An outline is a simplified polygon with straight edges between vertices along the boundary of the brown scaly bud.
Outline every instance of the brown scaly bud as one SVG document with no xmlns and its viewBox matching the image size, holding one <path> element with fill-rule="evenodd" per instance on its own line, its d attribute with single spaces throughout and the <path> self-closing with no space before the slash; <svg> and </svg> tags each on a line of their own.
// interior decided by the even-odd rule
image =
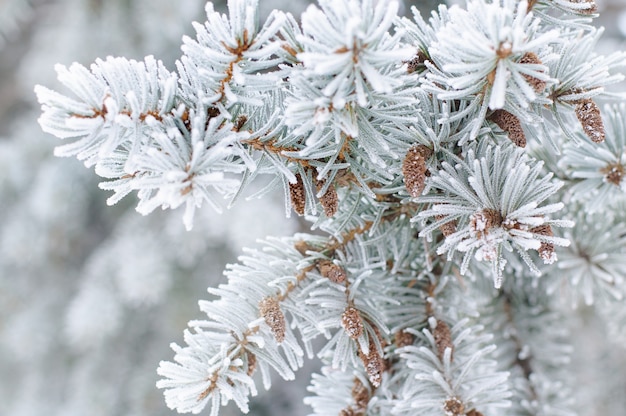
<svg viewBox="0 0 626 416">
<path fill-rule="evenodd" d="M 449 397 L 444 404 L 444 411 L 446 416 L 465 416 L 465 406 L 463 402 L 459 398 L 455 397 Z"/>
<path fill-rule="evenodd" d="M 347 275 L 346 271 L 340 266 L 330 261 L 326 260 L 319 261 L 318 267 L 321 275 L 327 278 L 333 282 L 341 284 L 346 281 Z"/>
<path fill-rule="evenodd" d="M 349 337 L 353 339 L 356 339 L 363 334 L 364 328 L 362 319 L 358 310 L 352 306 L 348 306 L 342 315 L 342 325 Z"/>
<path fill-rule="evenodd" d="M 599 171 L 604 175 L 606 182 L 610 183 L 617 186 L 621 186 L 620 185 L 625 173 L 625 169 L 623 165 L 618 162 L 614 162 L 609 164 Z"/>
<path fill-rule="evenodd" d="M 436 320 L 436 326 L 431 330 L 434 338 L 437 350 L 438 356 L 442 361 L 446 348 L 450 348 L 452 353 L 454 352 L 454 346 L 452 342 L 452 337 L 451 332 L 449 326 L 445 322 L 440 320 Z M 452 361 L 452 354 L 451 358 Z"/>
<path fill-rule="evenodd" d="M 303 240 L 299 240 L 294 243 L 294 247 L 301 255 L 305 256 L 307 255 L 307 251 L 313 250 L 313 249 L 307 242 Z"/>
<path fill-rule="evenodd" d="M 338 207 L 338 196 L 335 188 L 332 183 L 327 189 L 325 193 L 319 198 L 319 200 L 323 208 L 325 213 L 328 218 L 334 216 L 337 211 Z M 317 188 L 318 192 L 323 188 L 325 184 L 325 180 L 321 180 L 317 182 Z"/>
<path fill-rule="evenodd" d="M 353 387 L 351 393 L 355 403 L 355 407 L 357 411 L 365 411 L 369 402 L 370 398 L 370 393 L 367 387 L 363 384 L 359 378 L 355 377 Z"/>
<path fill-rule="evenodd" d="M 411 333 L 401 330 L 395 333 L 395 344 L 397 348 L 401 348 L 407 346 L 412 345 L 414 341 L 414 337 Z"/>
<path fill-rule="evenodd" d="M 481 211 L 472 215 L 470 219 L 470 229 L 474 235 L 475 235 L 479 238 L 483 238 L 484 236 L 488 235 L 491 228 L 497 227 L 501 225 L 503 220 L 501 215 L 498 211 L 491 209 L 485 209 Z"/>
<path fill-rule="evenodd" d="M 546 87 L 546 82 L 531 76 L 524 74 L 522 75 L 525 79 L 537 94 L 543 93 Z M 526 52 L 522 57 L 519 62 L 523 64 L 542 64 L 542 63 L 538 56 L 533 52 Z"/>
<path fill-rule="evenodd" d="M 369 348 L 369 354 L 365 355 L 362 351 L 359 352 L 359 356 L 363 364 L 369 380 L 371 384 L 375 387 L 379 387 L 382 380 L 382 373 L 386 370 L 386 365 L 383 359 L 379 353 L 374 343 L 370 341 Z"/>
<path fill-rule="evenodd" d="M 278 300 L 273 297 L 264 297 L 259 303 L 259 310 L 260 314 L 264 319 L 266 323 L 270 328 L 274 336 L 278 343 L 282 343 L 284 341 L 286 328 L 285 319 L 284 315 L 280 307 Z"/>
<path fill-rule="evenodd" d="M 425 186 L 426 174 L 428 170 L 426 163 L 427 159 L 432 155 L 432 150 L 426 146 L 422 145 L 415 145 L 408 150 L 408 151 L 402 165 L 402 171 L 406 188 L 409 194 L 415 198 L 420 196 Z"/>
<path fill-rule="evenodd" d="M 556 260 L 556 256 L 553 243 L 541 242 L 540 246 L 538 250 L 539 255 L 543 260 L 545 264 L 553 264 Z M 530 232 L 537 234 L 546 236 L 550 236 L 550 237 L 554 235 L 551 226 L 548 224 L 544 224 L 537 227 L 530 229 Z"/>
<path fill-rule="evenodd" d="M 407 72 L 410 74 L 420 70 L 426 69 L 424 64 L 427 59 L 426 54 L 421 50 L 419 50 L 416 56 L 410 60 L 406 61 L 407 65 Z"/>
<path fill-rule="evenodd" d="M 241 115 L 239 116 L 238 116 L 235 123 L 234 128 L 235 131 L 240 131 L 243 127 L 245 123 L 246 123 L 248 119 L 246 115 Z"/>
<path fill-rule="evenodd" d="M 457 231 L 456 226 L 457 224 L 456 220 L 452 220 L 439 226 L 440 231 L 441 231 L 446 238 Z M 438 215 L 434 218 L 438 221 L 442 220 L 446 217 L 443 215 Z"/>
<path fill-rule="evenodd" d="M 483 416 L 483 414 L 475 409 L 471 409 L 466 415 L 467 416 Z"/>
<path fill-rule="evenodd" d="M 297 183 L 289 183 L 289 187 L 290 193 L 291 204 L 295 212 L 300 215 L 304 214 L 306 202 L 306 195 L 304 185 L 302 178 L 300 174 L 296 174 Z"/>
<path fill-rule="evenodd" d="M 496 110 L 491 115 L 489 119 L 499 126 L 503 130 L 508 134 L 510 140 L 517 146 L 522 148 L 526 146 L 526 138 L 520 120 L 514 115 L 504 110 Z"/>
<path fill-rule="evenodd" d="M 578 102 L 575 109 L 576 116 L 580 122 L 586 135 L 595 143 L 600 143 L 604 141 L 605 137 L 605 131 L 599 107 L 597 105 L 592 99 L 586 98 L 588 99 L 583 99 Z"/>
</svg>

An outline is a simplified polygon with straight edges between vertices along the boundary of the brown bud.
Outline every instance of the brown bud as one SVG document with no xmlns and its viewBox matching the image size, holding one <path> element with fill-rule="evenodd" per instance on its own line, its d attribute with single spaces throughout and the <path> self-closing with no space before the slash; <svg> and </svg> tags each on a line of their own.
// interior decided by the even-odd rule
<svg viewBox="0 0 626 416">
<path fill-rule="evenodd" d="M 447 237 L 456 232 L 456 227 L 457 223 L 455 219 L 451 221 L 447 222 L 439 226 L 439 228 L 445 237 Z M 438 221 L 442 220 L 446 217 L 443 215 L 438 215 L 434 218 Z"/>
<path fill-rule="evenodd" d="M 338 207 L 338 196 L 335 188 L 332 183 L 327 189 L 325 193 L 319 198 L 321 204 L 327 217 L 333 217 L 337 211 Z M 324 186 L 326 180 L 321 180 L 317 182 L 317 190 L 320 191 Z"/>
<path fill-rule="evenodd" d="M 539 256 L 543 259 L 544 263 L 548 264 L 552 264 L 556 261 L 556 257 L 553 243 L 545 242 L 541 242 L 540 246 L 538 250 Z M 541 235 L 548 236 L 554 236 L 551 226 L 548 224 L 544 224 L 537 227 L 530 229 L 530 232 Z"/>
<path fill-rule="evenodd" d="M 289 182 L 289 186 L 290 194 L 291 204 L 295 212 L 300 215 L 304 214 L 306 202 L 306 195 L 304 185 L 302 178 L 300 174 L 295 174 L 297 181 L 295 184 Z"/>
<path fill-rule="evenodd" d="M 294 243 L 294 247 L 301 255 L 306 256 L 307 254 L 306 252 L 313 249 L 307 242 L 303 240 L 299 240 Z"/>
<path fill-rule="evenodd" d="M 624 176 L 625 172 L 624 166 L 618 162 L 610 163 L 599 171 L 604 175 L 606 182 L 610 183 L 619 187 Z"/>
<path fill-rule="evenodd" d="M 398 349 L 399 348 L 407 346 L 412 345 L 414 341 L 414 337 L 411 333 L 401 330 L 395 333 L 395 343 Z"/>
<path fill-rule="evenodd" d="M 264 319 L 266 323 L 270 328 L 276 340 L 280 343 L 284 342 L 286 327 L 284 315 L 280 307 L 278 300 L 273 297 L 264 297 L 259 303 L 259 310 L 260 314 Z"/>
<path fill-rule="evenodd" d="M 526 138 L 520 120 L 514 115 L 504 110 L 496 110 L 491 115 L 489 119 L 499 126 L 503 130 L 508 134 L 510 140 L 518 147 L 526 147 Z"/>
<path fill-rule="evenodd" d="M 465 416 L 465 406 L 463 402 L 459 398 L 455 397 L 449 397 L 444 404 L 444 411 L 446 416 Z"/>
<path fill-rule="evenodd" d="M 446 348 L 450 348 L 452 353 L 454 352 L 454 346 L 452 342 L 452 337 L 450 329 L 448 325 L 444 321 L 438 320 L 436 322 L 436 327 L 432 331 L 435 342 L 437 349 L 438 356 L 442 361 Z"/>
<path fill-rule="evenodd" d="M 467 416 L 483 416 L 483 414 L 475 409 L 471 409 L 466 415 Z"/>
<path fill-rule="evenodd" d="M 369 349 L 369 354 L 365 355 L 362 351 L 358 353 L 363 364 L 369 380 L 371 384 L 375 387 L 379 387 L 382 380 L 382 374 L 385 370 L 386 366 L 384 361 L 373 342 L 370 342 Z"/>
<path fill-rule="evenodd" d="M 354 377 L 354 384 L 352 389 L 351 394 L 354 400 L 356 409 L 361 411 L 365 411 L 369 402 L 370 398 L 370 393 L 368 389 L 361 381 L 358 377 Z"/>
<path fill-rule="evenodd" d="M 321 260 L 318 266 L 320 271 L 320 274 L 335 283 L 342 283 L 346 281 L 347 275 L 344 269 L 340 266 L 330 261 L 326 260 Z"/>
<path fill-rule="evenodd" d="M 420 49 L 415 57 L 405 63 L 407 63 L 407 71 L 409 74 L 421 70 L 425 69 L 425 68 L 424 64 L 427 59 L 427 57 L 425 53 L 421 50 Z"/>
<path fill-rule="evenodd" d="M 403 171 L 405 185 L 408 192 L 412 197 L 419 197 L 424 189 L 427 170 L 426 160 L 432 155 L 432 150 L 424 145 L 415 145 L 408 150 L 408 151 L 402 165 L 402 173 Z"/>
<path fill-rule="evenodd" d="M 529 75 L 523 74 L 523 76 L 537 94 L 542 94 L 546 87 L 546 82 L 538 79 Z M 523 64 L 542 64 L 542 63 L 538 56 L 533 52 L 526 52 L 522 57 L 519 62 Z"/>
<path fill-rule="evenodd" d="M 588 99 L 583 99 L 578 102 L 575 109 L 576 116 L 580 122 L 586 135 L 595 143 L 600 143 L 604 141 L 605 137 L 605 131 L 599 107 L 597 105 L 592 99 L 586 98 Z"/>
<path fill-rule="evenodd" d="M 363 334 L 364 328 L 362 319 L 358 310 L 352 306 L 348 306 L 342 315 L 342 325 L 345 330 L 351 339 L 356 339 Z"/>
<path fill-rule="evenodd" d="M 478 238 L 482 238 L 488 234 L 490 229 L 501 225 L 503 220 L 501 215 L 498 211 L 491 209 L 485 209 L 479 212 L 472 215 L 470 219 L 470 229 Z"/>
<path fill-rule="evenodd" d="M 245 123 L 246 123 L 248 119 L 246 115 L 241 115 L 239 116 L 238 116 L 235 122 L 234 129 L 236 131 L 240 131 L 243 127 Z"/>
</svg>

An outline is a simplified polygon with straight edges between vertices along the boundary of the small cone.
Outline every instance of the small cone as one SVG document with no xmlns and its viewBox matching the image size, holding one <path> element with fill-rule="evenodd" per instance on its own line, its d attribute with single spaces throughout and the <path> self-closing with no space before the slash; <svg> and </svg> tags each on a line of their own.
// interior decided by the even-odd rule
<svg viewBox="0 0 626 416">
<path fill-rule="evenodd" d="M 330 217 L 334 216 L 337 211 L 338 207 L 338 196 L 335 188 L 333 184 L 331 184 L 323 195 L 319 199 L 324 211 L 326 216 L 330 218 Z M 317 184 L 317 191 L 321 190 L 324 186 L 326 180 L 320 180 Z"/>
<path fill-rule="evenodd" d="M 371 384 L 375 387 L 379 387 L 382 380 L 382 374 L 385 370 L 386 366 L 384 361 L 378 351 L 374 342 L 370 341 L 369 348 L 369 354 L 365 355 L 362 351 L 359 352 L 359 356 L 363 364 L 369 380 Z"/>
<path fill-rule="evenodd" d="M 259 310 L 260 314 L 264 319 L 266 323 L 269 327 L 278 343 L 282 343 L 284 341 L 286 329 L 285 317 L 276 298 L 270 297 L 266 297 L 259 302 Z"/>
<path fill-rule="evenodd" d="M 457 224 L 456 220 L 452 220 L 439 226 L 440 231 L 442 232 L 445 237 L 447 237 L 451 235 L 457 231 L 457 227 L 456 229 Z M 437 221 L 443 220 L 446 217 L 443 215 L 438 215 L 435 217 Z"/>
<path fill-rule="evenodd" d="M 306 202 L 306 195 L 302 178 L 300 174 L 296 174 L 297 183 L 289 183 L 289 187 L 290 193 L 291 204 L 295 212 L 300 215 L 304 214 Z"/>
<path fill-rule="evenodd" d="M 362 319 L 359 312 L 356 308 L 350 306 L 347 307 L 342 315 L 342 325 L 349 337 L 353 339 L 356 339 L 362 335 L 364 330 Z"/>
<path fill-rule="evenodd" d="M 452 342 L 452 337 L 450 329 L 448 325 L 444 321 L 438 320 L 436 326 L 432 331 L 435 342 L 437 349 L 438 357 L 442 360 L 446 349 L 450 347 L 452 354 L 454 351 L 454 346 Z"/>
<path fill-rule="evenodd" d="M 344 283 L 347 277 L 346 271 L 340 266 L 332 262 L 327 260 L 323 260 L 318 265 L 320 272 L 320 274 L 335 283 Z"/>
<path fill-rule="evenodd" d="M 600 111 L 596 103 L 591 99 L 582 99 L 576 106 L 575 110 L 576 116 L 580 122 L 586 135 L 595 143 L 600 143 L 604 141 L 605 137 L 605 131 Z"/>
<path fill-rule="evenodd" d="M 512 114 L 504 110 L 497 110 L 488 118 L 496 124 L 509 135 L 509 139 L 517 146 L 522 148 L 526 146 L 526 138 L 520 120 Z"/>
<path fill-rule="evenodd" d="M 416 198 L 420 196 L 425 186 L 426 174 L 428 170 L 426 163 L 427 159 L 432 155 L 432 150 L 423 145 L 415 145 L 409 149 L 403 162 L 402 169 L 405 185 L 408 192 L 412 197 Z"/>
</svg>

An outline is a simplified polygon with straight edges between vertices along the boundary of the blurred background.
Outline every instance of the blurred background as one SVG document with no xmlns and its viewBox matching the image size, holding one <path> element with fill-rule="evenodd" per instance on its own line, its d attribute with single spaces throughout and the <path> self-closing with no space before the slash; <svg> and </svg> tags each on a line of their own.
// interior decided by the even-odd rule
<svg viewBox="0 0 626 416">
<path fill-rule="evenodd" d="M 191 21 L 204 22 L 204 0 L 0 0 L 0 414 L 16 416 L 145 416 L 172 415 L 155 386 L 158 362 L 174 357 L 168 343 L 182 343 L 182 332 L 189 320 L 201 318 L 196 301 L 207 298 L 206 287 L 220 284 L 225 263 L 234 262 L 242 247 L 254 245 L 255 239 L 270 235 L 289 235 L 302 229 L 299 222 L 285 219 L 282 196 L 243 203 L 219 216 L 207 208 L 197 215 L 193 231 L 185 232 L 179 212 L 156 212 L 145 218 L 135 212 L 132 196 L 113 207 L 106 206 L 107 193 L 97 188 L 98 178 L 74 159 L 61 159 L 51 156 L 57 140 L 41 132 L 36 120 L 41 113 L 32 89 L 36 83 L 60 90 L 54 69 L 56 63 L 68 65 L 75 61 L 87 66 L 97 58 L 109 55 L 138 59 L 151 54 L 160 59 L 172 70 L 179 55 L 182 34 L 193 34 Z M 309 412 L 301 403 L 311 371 L 316 367 L 315 361 L 293 383 L 276 383 L 272 391 L 252 400 L 251 415 L 303 415 Z M 626 0 L 598 1 L 601 17 L 597 23 L 608 28 L 602 46 L 606 51 L 626 48 Z M 259 0 L 264 14 L 276 7 L 299 15 L 309 0 Z M 426 0 L 418 5 L 425 15 L 436 1 Z M 229 407 L 223 415 L 237 415 L 239 410 Z M 217 8 L 225 11 L 225 0 L 216 1 Z"/>
</svg>

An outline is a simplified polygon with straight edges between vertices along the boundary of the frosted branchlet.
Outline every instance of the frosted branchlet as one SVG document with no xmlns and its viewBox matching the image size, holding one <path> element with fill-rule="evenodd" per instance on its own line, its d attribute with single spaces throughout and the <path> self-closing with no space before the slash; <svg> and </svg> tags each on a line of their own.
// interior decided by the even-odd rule
<svg viewBox="0 0 626 416">
<path fill-rule="evenodd" d="M 292 207 L 297 214 L 303 215 L 305 211 L 306 201 L 306 194 L 302 177 L 300 174 L 296 174 L 296 183 L 289 183 L 290 198 Z"/>
<path fill-rule="evenodd" d="M 534 234 L 529 229 L 545 224 L 561 226 L 571 226 L 571 222 L 550 220 L 545 214 L 556 212 L 564 206 L 557 202 L 540 208 L 539 204 L 559 189 L 562 184 L 551 181 L 551 174 L 540 179 L 542 164 L 531 162 L 522 150 L 510 146 L 506 149 L 487 147 L 478 150 L 478 156 L 471 150 L 464 161 L 453 167 L 444 162 L 443 169 L 429 179 L 432 187 L 445 193 L 422 196 L 422 201 L 434 203 L 432 208 L 419 213 L 418 217 L 433 217 L 444 215 L 466 220 L 464 228 L 447 237 L 438 249 L 438 253 L 452 253 L 454 249 L 466 253 L 460 273 L 465 273 L 471 254 L 475 255 L 476 260 L 492 262 L 495 287 L 500 287 L 504 263 L 502 247 L 514 247 L 525 262 L 536 274 L 540 272 L 525 252 L 530 249 L 538 250 L 543 242 L 564 246 L 569 244 L 567 240 L 557 237 Z M 441 225 L 436 221 L 423 229 L 419 235 L 429 236 L 431 231 Z M 493 189 L 516 189 L 515 193 L 508 192 L 494 193 Z"/>
<path fill-rule="evenodd" d="M 592 99 L 584 99 L 577 104 L 575 110 L 576 116 L 580 122 L 586 135 L 595 143 L 600 143 L 604 141 L 605 137 L 605 131 L 599 107 L 597 105 Z"/>
<path fill-rule="evenodd" d="M 363 334 L 364 328 L 363 321 L 359 312 L 355 307 L 349 305 L 345 310 L 342 316 L 341 322 L 344 329 L 351 339 L 355 339 L 359 338 Z"/>
<path fill-rule="evenodd" d="M 427 163 L 428 158 L 432 155 L 432 150 L 426 146 L 422 145 L 415 145 L 409 149 L 402 163 L 402 171 L 406 188 L 408 192 L 412 197 L 416 198 L 420 196 L 425 186 L 426 176 L 428 170 Z"/>
<path fill-rule="evenodd" d="M 606 135 L 603 143 L 593 143 L 579 133 L 579 143 L 567 142 L 563 148 L 563 155 L 558 165 L 572 181 L 571 191 L 573 199 L 586 202 L 586 210 L 593 212 L 604 210 L 612 197 L 623 195 L 626 188 L 626 181 L 624 181 L 624 175 L 626 168 L 626 155 L 624 151 L 626 147 L 626 107 L 623 103 L 619 105 L 608 105 L 604 107 L 602 113 L 604 117 Z"/>
<path fill-rule="evenodd" d="M 495 110 L 489 118 L 489 119 L 499 126 L 503 130 L 508 133 L 509 139 L 518 147 L 526 147 L 526 137 L 520 120 L 514 115 L 504 110 Z"/>
<path fill-rule="evenodd" d="M 519 2 L 507 1 L 491 3 L 483 0 L 468 1 L 467 10 L 452 7 L 448 10 L 440 9 L 440 13 L 448 12 L 445 25 L 436 32 L 436 39 L 429 49 L 430 56 L 440 71 L 428 75 L 433 84 L 428 86 L 442 99 L 452 99 L 474 97 L 483 106 L 492 110 L 505 108 L 505 103 L 524 109 L 538 97 L 534 87 L 540 82 L 549 80 L 546 67 L 536 62 L 528 62 L 530 54 L 547 45 L 557 37 L 557 32 L 538 33 L 539 21 L 528 13 L 526 1 Z M 448 90 L 437 85 L 448 85 Z M 526 54 L 527 60 L 521 60 Z M 473 42 L 466 42 L 469 37 Z"/>
<path fill-rule="evenodd" d="M 277 299 L 273 297 L 264 297 L 259 303 L 259 314 L 264 318 L 265 322 L 269 327 L 274 335 L 275 338 L 278 343 L 282 343 L 285 338 L 285 334 L 286 326 L 285 317 L 280 307 L 280 305 Z"/>
</svg>

